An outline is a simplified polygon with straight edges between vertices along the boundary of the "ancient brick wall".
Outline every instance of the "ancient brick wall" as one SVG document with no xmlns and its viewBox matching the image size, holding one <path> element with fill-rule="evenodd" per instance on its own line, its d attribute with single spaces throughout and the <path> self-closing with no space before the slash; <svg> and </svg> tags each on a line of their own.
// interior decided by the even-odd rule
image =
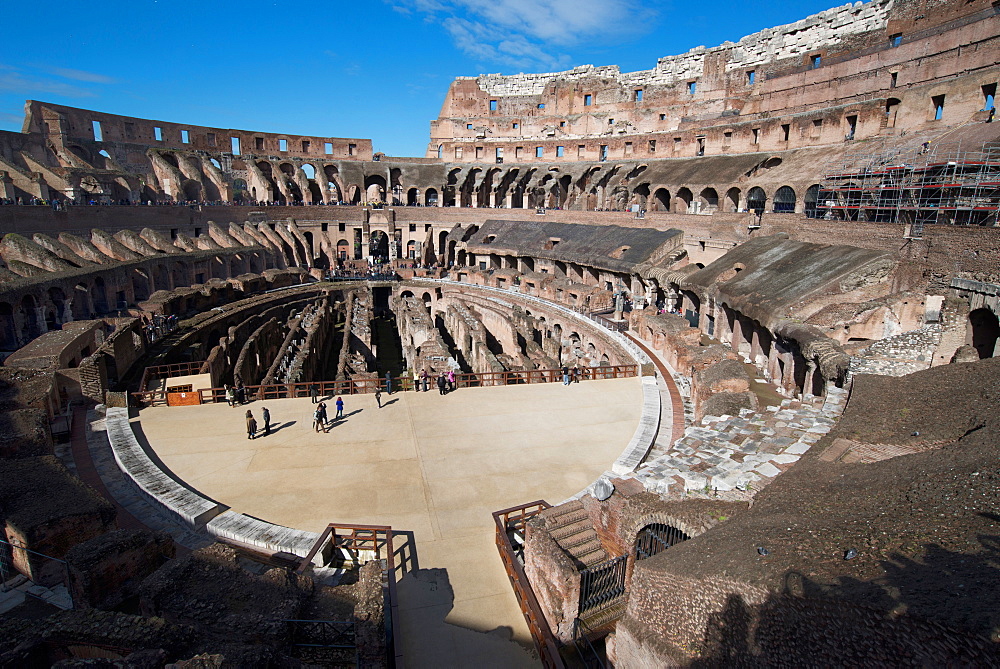
<svg viewBox="0 0 1000 669">
<path fill-rule="evenodd" d="M 76 609 L 112 608 L 138 593 L 142 580 L 154 572 L 168 559 L 174 556 L 175 549 L 172 539 L 164 533 L 156 534 L 143 530 L 131 530 L 121 529 L 96 537 L 73 547 L 66 556 L 69 579 L 68 587 Z"/>
</svg>

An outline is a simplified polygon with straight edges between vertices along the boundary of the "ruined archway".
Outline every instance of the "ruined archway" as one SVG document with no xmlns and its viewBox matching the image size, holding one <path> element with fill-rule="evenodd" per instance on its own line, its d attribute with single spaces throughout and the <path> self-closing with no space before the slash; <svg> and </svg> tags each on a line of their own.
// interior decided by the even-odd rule
<svg viewBox="0 0 1000 669">
<path fill-rule="evenodd" d="M 969 317 L 971 344 L 976 350 L 980 359 L 984 359 L 994 357 L 998 338 L 1000 338 L 1000 323 L 996 314 L 986 308 L 979 308 L 970 312 Z"/>
</svg>

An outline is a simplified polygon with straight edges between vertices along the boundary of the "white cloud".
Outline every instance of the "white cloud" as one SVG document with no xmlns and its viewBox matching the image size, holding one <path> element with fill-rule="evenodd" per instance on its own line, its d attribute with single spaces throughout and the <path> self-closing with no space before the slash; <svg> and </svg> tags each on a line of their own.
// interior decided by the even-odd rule
<svg viewBox="0 0 1000 669">
<path fill-rule="evenodd" d="M 567 67 L 570 61 L 563 50 L 591 40 L 614 41 L 633 32 L 645 30 L 655 12 L 642 5 L 639 0 L 470 0 L 395 0 L 391 5 L 403 13 L 419 13 L 443 25 L 458 48 L 473 57 L 485 61 L 525 68 Z"/>
<path fill-rule="evenodd" d="M 84 88 L 62 82 L 27 78 L 15 71 L 0 72 L 0 90 L 17 92 L 22 95 L 31 92 L 49 93 L 67 97 L 91 97 L 95 94 Z"/>
<path fill-rule="evenodd" d="M 74 69 L 73 68 L 48 68 L 47 72 L 63 78 L 76 80 L 91 83 L 111 84 L 117 82 L 113 78 L 103 75 Z"/>
</svg>

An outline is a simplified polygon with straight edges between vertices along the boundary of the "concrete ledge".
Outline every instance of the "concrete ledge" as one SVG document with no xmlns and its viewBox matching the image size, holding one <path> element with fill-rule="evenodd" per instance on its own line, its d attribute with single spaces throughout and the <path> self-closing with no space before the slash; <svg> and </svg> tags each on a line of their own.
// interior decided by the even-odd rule
<svg viewBox="0 0 1000 669">
<path fill-rule="evenodd" d="M 223 511 L 223 506 L 184 487 L 168 476 L 151 460 L 137 440 L 131 427 L 127 408 L 108 407 L 106 417 L 106 429 L 116 463 L 125 476 L 150 500 L 192 528 L 201 529 L 213 518 Z"/>
<path fill-rule="evenodd" d="M 661 407 L 661 397 L 655 376 L 642 377 L 643 406 L 639 424 L 629 444 L 612 466 L 612 470 L 615 474 L 623 475 L 633 471 L 641 464 L 654 444 L 660 427 Z"/>
<path fill-rule="evenodd" d="M 250 516 L 228 510 L 209 520 L 205 529 L 211 536 L 229 539 L 273 553 L 286 553 L 305 558 L 320 537 L 318 533 L 304 531 L 266 522 Z M 329 548 L 316 554 L 313 563 L 320 567 L 328 561 L 331 552 Z"/>
</svg>

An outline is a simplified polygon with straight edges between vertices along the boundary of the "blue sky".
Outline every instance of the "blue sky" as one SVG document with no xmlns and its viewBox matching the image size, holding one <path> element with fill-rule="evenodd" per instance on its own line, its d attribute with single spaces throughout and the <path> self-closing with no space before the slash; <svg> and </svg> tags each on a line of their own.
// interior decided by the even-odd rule
<svg viewBox="0 0 1000 669">
<path fill-rule="evenodd" d="M 624 72 L 652 68 L 658 57 L 678 54 L 698 45 L 715 46 L 765 28 L 792 22 L 836 5 L 818 0 L 790 0 L 778 4 L 717 0 L 686 3 L 633 0 L 369 0 L 365 2 L 244 1 L 237 3 L 178 0 L 109 0 L 98 3 L 56 1 L 40 6 L 23 1 L 4 8 L 4 37 L 0 42 L 0 130 L 20 130 L 26 98 L 119 114 L 182 123 L 295 134 L 372 138 L 376 150 L 398 156 L 423 156 L 427 146 L 430 120 L 436 118 L 451 79 L 481 73 L 552 72 L 582 64 L 619 65 Z"/>
</svg>

